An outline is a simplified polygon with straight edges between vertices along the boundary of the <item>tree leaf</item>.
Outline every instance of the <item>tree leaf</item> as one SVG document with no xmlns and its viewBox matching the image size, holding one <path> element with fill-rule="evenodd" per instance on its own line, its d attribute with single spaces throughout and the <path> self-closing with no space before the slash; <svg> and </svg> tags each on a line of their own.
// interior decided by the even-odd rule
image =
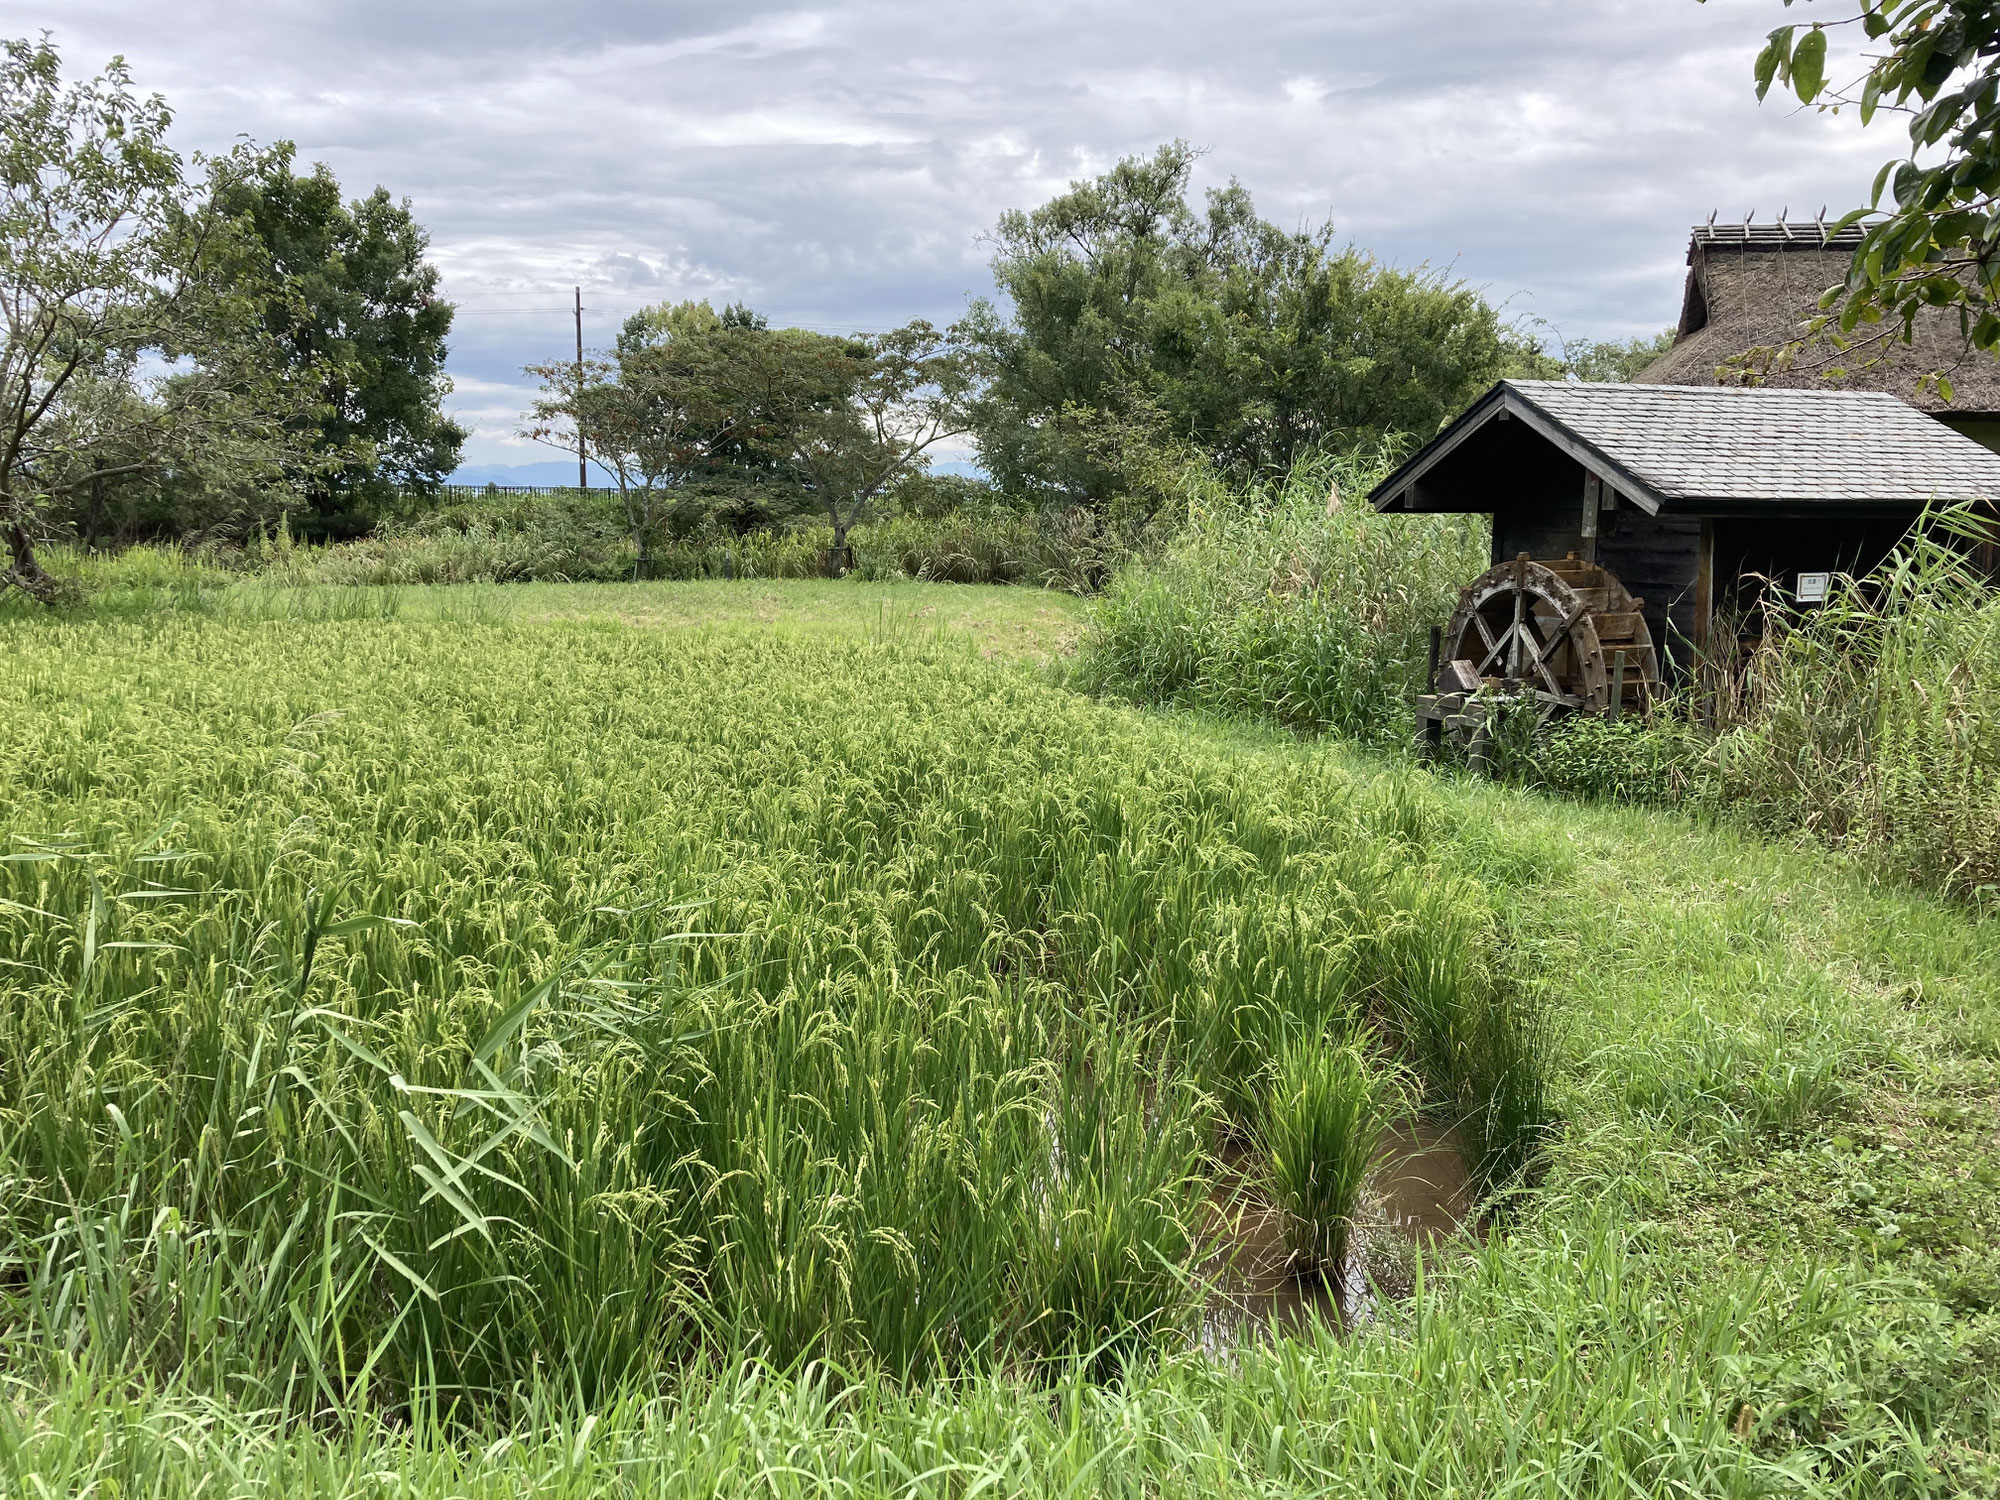
<svg viewBox="0 0 2000 1500">
<path fill-rule="evenodd" d="M 1772 83 L 1786 66 L 1789 58 L 1791 38 L 1796 27 L 1784 26 L 1771 32 L 1765 46 L 1758 55 L 1754 67 L 1757 97 L 1760 102 L 1765 98 Z"/>
<path fill-rule="evenodd" d="M 1790 64 L 1791 83 L 1801 103 L 1812 103 L 1824 88 L 1827 47 L 1826 32 L 1815 25 L 1797 44 L 1792 53 Z"/>
</svg>

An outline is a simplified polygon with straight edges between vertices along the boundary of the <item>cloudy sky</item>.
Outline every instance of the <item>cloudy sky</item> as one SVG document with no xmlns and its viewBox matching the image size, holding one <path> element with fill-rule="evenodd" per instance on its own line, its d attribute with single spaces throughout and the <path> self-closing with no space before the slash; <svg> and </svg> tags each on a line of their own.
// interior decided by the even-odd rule
<svg viewBox="0 0 2000 1500">
<path fill-rule="evenodd" d="M 1280 224 L 1321 223 L 1395 263 L 1443 266 L 1569 338 L 1652 333 L 1677 316 L 1687 227 L 1714 209 L 1725 219 L 1850 208 L 1898 141 L 1893 120 L 1862 134 L 1852 121 L 1754 101 L 1748 70 L 1765 31 L 1812 10 L 1762 0 L 1155 0 L 1150 4 L 861 0 L 826 6 L 638 0 L 59 0 L 0 0 L 0 24 L 13 36 L 48 30 L 77 69 L 119 54 L 175 107 L 184 149 L 289 137 L 357 193 L 381 184 L 413 201 L 461 313 L 452 346 L 453 406 L 474 429 L 466 463 L 502 466 L 555 458 L 513 435 L 528 387 L 519 366 L 570 345 L 570 288 L 582 285 L 588 341 L 607 342 L 625 311 L 662 298 L 745 299 L 778 320 L 834 329 L 882 327 L 919 314 L 945 322 L 991 285 L 983 234 L 1005 208 L 1029 206 L 1125 155 L 1179 136 L 1204 149 L 1203 182 L 1239 178 Z"/>
</svg>

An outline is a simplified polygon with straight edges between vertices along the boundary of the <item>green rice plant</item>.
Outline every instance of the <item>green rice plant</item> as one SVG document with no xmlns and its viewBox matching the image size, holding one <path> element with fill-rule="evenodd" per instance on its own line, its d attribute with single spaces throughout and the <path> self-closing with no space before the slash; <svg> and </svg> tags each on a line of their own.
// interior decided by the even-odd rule
<svg viewBox="0 0 2000 1500">
<path fill-rule="evenodd" d="M 1326 1275 L 1338 1286 L 1349 1258 L 1356 1214 L 1392 1109 L 1391 1090 L 1370 1059 L 1366 1034 L 1337 1042 L 1322 1036 L 1302 1036 L 1289 1043 L 1271 1063 L 1259 1137 L 1272 1198 L 1283 1215 L 1287 1245 L 1299 1271 Z"/>
<path fill-rule="evenodd" d="M 1147 1347 L 1171 1344 L 1186 1331 L 1202 1291 L 1194 1270 L 1209 1254 L 1203 1224 L 1206 1199 L 1202 1121 L 1183 1088 L 1157 1070 L 1141 1040 L 1108 1033 L 1071 1059 L 1048 1105 L 1045 1161 L 1029 1187 L 1034 1212 L 1025 1225 L 1016 1275 L 1017 1296 L 1029 1314 L 1021 1326 L 1026 1349 L 1042 1361 L 1079 1361 L 1103 1378 L 1138 1359 Z"/>
<path fill-rule="evenodd" d="M 1503 977 L 1495 976 L 1483 990 L 1472 1014 L 1460 1091 L 1465 1113 L 1459 1126 L 1475 1188 L 1488 1199 L 1534 1184 L 1547 1165 L 1547 1152 L 1556 1121 L 1551 1092 L 1555 1048 L 1546 1008 Z"/>
<path fill-rule="evenodd" d="M 0 868 L 9 1003 L 0 1009 L 0 1252 L 23 1277 L 0 1295 L 0 1343 L 16 1357 L 139 1370 L 308 1412 L 426 1399 L 503 1407 L 528 1371 L 558 1369 L 583 1393 L 670 1378 L 694 1359 L 730 1352 L 789 1368 L 832 1359 L 925 1379 L 999 1358 L 1089 1357 L 1107 1370 L 1190 1318 L 1200 1273 L 1210 1098 L 1231 1092 L 1239 1131 L 1254 1115 L 1254 1080 L 1283 1028 L 1349 1026 L 1385 982 L 1378 932 L 1426 941 L 1379 873 L 1411 862 L 1364 827 L 1338 766 L 1256 767 L 939 643 L 687 635 L 344 614 L 293 619 L 284 589 L 212 614 L 31 618 L 11 641 L 0 806 L 13 846 Z M 1197 1038 L 1187 996 L 1240 1021 L 1232 1038 Z"/>
<path fill-rule="evenodd" d="M 1400 869 L 1383 876 L 1375 907 L 1390 914 L 1374 937 L 1378 1013 L 1384 1032 L 1396 1040 L 1421 1081 L 1426 1106 L 1440 1122 L 1457 1130 L 1465 1143 L 1473 1178 L 1482 1194 L 1493 1194 L 1527 1179 L 1538 1169 L 1554 1120 L 1548 1090 L 1555 1049 L 1545 1012 L 1530 993 L 1493 962 L 1497 947 L 1481 889 L 1470 880 L 1442 878 L 1433 870 Z"/>
<path fill-rule="evenodd" d="M 1981 1104 L 2000 966 L 1990 925 L 1912 893 L 1875 890 L 1831 862 L 1644 810 L 1547 802 L 1492 783 L 1439 783 L 1321 743 L 1110 708 L 944 640 L 721 628 L 679 632 L 485 618 L 291 617 L 279 584 L 269 607 L 21 613 L 0 628 L 0 1493 L 847 1493 L 1977 1493 L 1992 1441 L 1990 1131 Z M 1359 1327 L 1220 1341 L 1200 1309 L 1218 1263 L 1215 1149 L 1246 1139 L 1286 1041 L 1365 1028 L 1435 1124 L 1457 1123 L 1491 1195 L 1543 1172 L 1484 1239 L 1425 1253 L 1411 1292 Z"/>
</svg>

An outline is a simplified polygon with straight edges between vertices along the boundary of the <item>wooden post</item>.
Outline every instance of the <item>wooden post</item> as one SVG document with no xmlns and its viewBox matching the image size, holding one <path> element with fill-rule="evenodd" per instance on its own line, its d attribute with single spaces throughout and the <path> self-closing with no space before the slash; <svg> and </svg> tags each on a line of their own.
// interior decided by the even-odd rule
<svg viewBox="0 0 2000 1500">
<path fill-rule="evenodd" d="M 1717 698 L 1725 681 L 1717 655 L 1719 644 L 1713 640 L 1714 590 L 1714 528 L 1712 520 L 1704 518 L 1700 525 L 1695 586 L 1694 640 L 1696 685 L 1704 713 L 1712 723 L 1718 710 Z M 1726 666 L 1732 671 L 1735 664 L 1732 660 Z"/>
<path fill-rule="evenodd" d="M 1698 654 L 1706 654 L 1710 646 L 1711 625 L 1714 607 L 1714 533 L 1712 520 L 1704 518 L 1700 524 L 1694 597 L 1693 641 Z"/>
<path fill-rule="evenodd" d="M 1581 534 L 1583 539 L 1584 560 L 1594 564 L 1597 558 L 1598 518 L 1601 500 L 1602 481 L 1596 474 L 1587 473 L 1585 477 L 1582 507 Z"/>
<path fill-rule="evenodd" d="M 587 469 L 586 447 L 581 419 L 581 405 L 584 383 L 584 367 L 581 296 L 579 285 L 575 290 L 575 329 L 576 349 L 575 378 L 579 404 L 577 430 L 579 453 L 579 489 L 589 488 Z"/>
</svg>

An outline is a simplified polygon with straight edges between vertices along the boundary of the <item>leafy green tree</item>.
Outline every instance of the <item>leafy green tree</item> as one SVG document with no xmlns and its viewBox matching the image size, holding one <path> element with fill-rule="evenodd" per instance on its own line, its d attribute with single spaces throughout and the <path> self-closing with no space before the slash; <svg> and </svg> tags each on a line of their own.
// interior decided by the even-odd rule
<svg viewBox="0 0 2000 1500">
<path fill-rule="evenodd" d="M 313 372 L 321 408 L 313 418 L 314 447 L 324 460 L 306 491 L 323 530 L 355 529 L 393 503 L 398 491 L 434 492 L 456 466 L 466 431 L 441 410 L 452 384 L 443 370 L 454 307 L 438 295 L 439 270 L 426 259 L 428 237 L 405 201 L 398 203 L 382 188 L 350 203 L 324 163 L 304 175 L 293 170 L 294 146 L 282 141 L 263 157 L 255 174 L 232 183 L 219 205 L 253 226 L 284 286 L 267 306 L 266 329 L 284 345 L 294 369 Z"/>
<path fill-rule="evenodd" d="M 890 488 L 925 469 L 938 445 L 969 434 L 985 364 L 957 326 L 943 331 L 921 319 L 884 333 L 837 338 L 798 329 L 767 331 L 743 343 L 735 398 L 763 414 L 769 435 L 762 439 L 809 505 L 824 515 L 832 529 L 835 554 L 843 556 L 851 529 L 865 521 Z"/>
<path fill-rule="evenodd" d="M 1285 471 L 1301 454 L 1401 431 L 1427 435 L 1507 367 L 1512 344 L 1494 309 L 1472 289 L 1428 270 L 1394 270 L 1353 249 L 1335 249 L 1331 228 L 1289 233 L 1257 217 L 1250 195 L 1237 183 L 1209 193 L 1199 212 L 1187 199 L 1196 152 L 1178 141 L 1147 158 L 1131 158 L 1032 211 L 1008 213 L 999 223 L 994 271 L 1010 312 L 977 304 L 969 327 L 992 364 L 993 381 L 978 409 L 976 431 L 983 464 L 1005 491 L 1104 505 L 1158 488 L 1147 475 L 1188 455 L 1236 476 Z"/>
<path fill-rule="evenodd" d="M 544 386 L 524 435 L 575 451 L 578 444 L 615 478 L 644 575 L 654 534 L 699 515 L 742 514 L 746 495 L 761 494 L 769 507 L 814 509 L 827 517 L 837 550 L 890 488 L 923 470 L 934 447 L 967 431 L 979 360 L 956 336 L 919 321 L 886 333 L 840 338 L 801 329 L 770 329 L 762 318 L 738 306 L 717 313 L 706 302 L 647 309 L 627 321 L 614 350 L 576 362 L 562 359 L 528 368 Z"/>
<path fill-rule="evenodd" d="M 1571 376 L 1586 382 L 1629 382 L 1672 347 L 1677 329 L 1669 328 L 1651 337 L 1635 337 L 1622 341 L 1571 340 L 1561 344 L 1559 376 Z"/>
<path fill-rule="evenodd" d="M 769 427 L 768 414 L 742 391 L 743 340 L 768 337 L 756 317 L 734 307 L 720 315 L 705 301 L 644 309 L 626 321 L 613 352 L 587 357 L 580 372 L 574 361 L 557 360 L 527 368 L 541 380 L 544 394 L 532 410 L 526 436 L 575 451 L 580 436 L 585 453 L 613 476 L 635 549 L 635 574 L 649 577 L 652 544 L 663 528 L 715 504 L 744 470 L 757 465 Z"/>
<path fill-rule="evenodd" d="M 1908 116 L 1909 152 L 1884 164 L 1875 180 L 1869 204 L 1839 221 L 1866 226 L 1843 285 L 1829 290 L 1807 338 L 1830 333 L 1837 354 L 1910 337 L 1923 308 L 1957 309 L 1968 345 L 2000 354 L 2000 0 L 1837 0 L 1838 17 L 1781 26 L 1772 32 L 1753 67 L 1760 100 L 1775 84 L 1789 87 L 1801 102 L 1832 110 L 1853 107 L 1865 126 L 1884 107 Z M 1838 86 L 1829 79 L 1829 37 L 1850 28 L 1869 46 L 1858 79 Z M 1802 345 L 1759 353 L 1763 361 L 1790 362 Z M 1950 397 L 1949 379 L 1933 374 L 1942 395 Z"/>
<path fill-rule="evenodd" d="M 298 422 L 313 398 L 267 328 L 267 309 L 284 296 L 260 244 L 217 204 L 263 164 L 248 146 L 196 164 L 204 173 L 192 178 L 164 141 L 171 115 L 160 97 L 139 98 L 120 59 L 91 80 L 65 84 L 54 46 L 14 39 L 0 49 L 0 388 L 0 525 L 10 558 L 0 580 L 47 600 L 61 588 L 41 567 L 34 550 L 56 516 L 79 496 L 120 478 L 225 466 L 245 484 L 276 485 L 284 475 L 311 473 L 312 456 L 296 441 Z"/>
</svg>

